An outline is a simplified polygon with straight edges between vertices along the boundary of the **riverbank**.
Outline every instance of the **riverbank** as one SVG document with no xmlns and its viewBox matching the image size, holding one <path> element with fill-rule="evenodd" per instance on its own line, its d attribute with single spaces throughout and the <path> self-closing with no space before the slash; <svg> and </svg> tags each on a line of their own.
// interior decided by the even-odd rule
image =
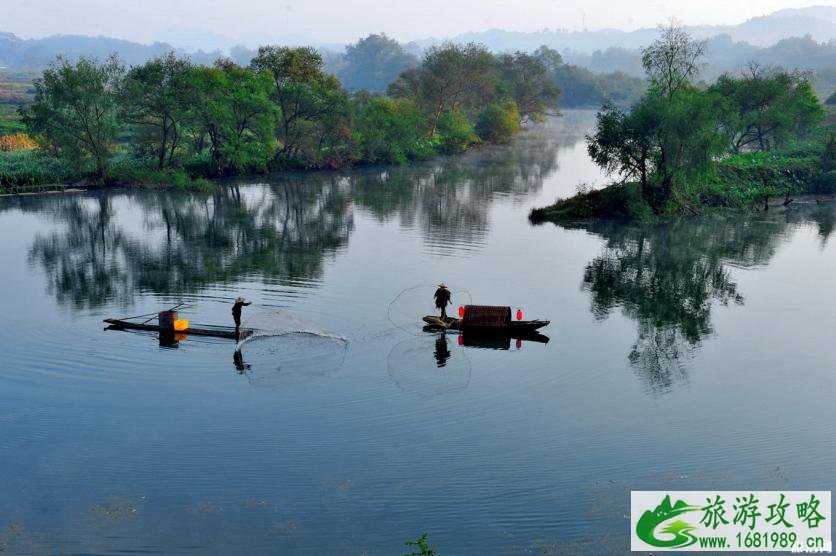
<svg viewBox="0 0 836 556">
<path fill-rule="evenodd" d="M 153 160 L 138 158 L 126 151 L 116 154 L 109 164 L 109 173 L 106 179 L 97 176 L 95 169 L 89 160 L 80 168 L 47 151 L 34 148 L 6 151 L 0 150 L 0 195 L 36 194 L 109 188 L 136 187 L 155 189 L 174 189 L 188 191 L 212 191 L 218 188 L 223 180 L 245 176 L 273 175 L 281 173 L 310 173 L 332 170 L 345 170 L 383 164 L 408 165 L 432 159 L 458 156 L 480 148 L 505 144 L 524 130 L 521 126 L 516 126 L 509 136 L 490 140 L 479 137 L 471 130 L 465 138 L 460 138 L 457 148 L 451 148 L 449 136 L 438 135 L 431 140 L 426 140 L 422 152 L 410 152 L 408 157 L 392 158 L 354 158 L 335 165 L 322 164 L 305 167 L 274 164 L 245 165 L 236 171 L 217 172 L 205 152 L 182 159 L 178 166 L 159 170 Z"/>
</svg>

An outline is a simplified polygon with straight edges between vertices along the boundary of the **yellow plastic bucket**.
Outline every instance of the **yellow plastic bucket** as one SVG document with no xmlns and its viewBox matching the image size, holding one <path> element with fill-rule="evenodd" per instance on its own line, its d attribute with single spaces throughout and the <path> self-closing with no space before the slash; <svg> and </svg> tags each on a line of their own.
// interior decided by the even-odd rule
<svg viewBox="0 0 836 556">
<path fill-rule="evenodd" d="M 189 320 L 182 319 L 178 319 L 174 321 L 174 330 L 178 332 L 182 332 L 188 330 L 189 326 Z"/>
</svg>

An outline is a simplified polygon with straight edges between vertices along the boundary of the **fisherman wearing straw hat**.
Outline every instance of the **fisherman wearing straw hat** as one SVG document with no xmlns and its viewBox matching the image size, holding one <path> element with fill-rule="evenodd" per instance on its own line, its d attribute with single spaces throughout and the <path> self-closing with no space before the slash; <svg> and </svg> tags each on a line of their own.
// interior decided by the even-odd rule
<svg viewBox="0 0 836 556">
<path fill-rule="evenodd" d="M 251 305 L 251 302 L 247 302 L 244 297 L 239 296 L 236 300 L 232 308 L 232 313 L 235 324 L 236 332 L 236 338 L 238 337 L 241 321 L 242 307 Z"/>
<path fill-rule="evenodd" d="M 446 306 L 451 303 L 451 292 L 444 283 L 440 283 L 434 295 L 436 308 L 440 309 L 442 319 L 447 319 Z"/>
</svg>

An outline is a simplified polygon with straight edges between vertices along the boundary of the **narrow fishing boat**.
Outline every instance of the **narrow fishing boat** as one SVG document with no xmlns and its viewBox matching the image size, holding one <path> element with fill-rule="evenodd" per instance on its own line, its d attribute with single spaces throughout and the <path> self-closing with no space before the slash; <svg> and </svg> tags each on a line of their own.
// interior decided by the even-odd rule
<svg viewBox="0 0 836 556">
<path fill-rule="evenodd" d="M 551 324 L 546 320 L 522 320 L 522 313 L 519 309 L 516 315 L 517 319 L 513 321 L 511 308 L 506 306 L 491 306 L 467 305 L 459 308 L 459 314 L 461 318 L 448 317 L 444 318 L 433 315 L 423 316 L 423 320 L 427 325 L 424 329 L 429 331 L 450 330 L 458 330 L 484 334 L 502 334 L 510 336 L 533 334 L 537 330 Z"/>
<path fill-rule="evenodd" d="M 155 332 L 162 334 L 204 336 L 242 340 L 252 335 L 253 331 L 249 329 L 241 329 L 237 331 L 234 327 L 213 325 L 192 324 L 189 320 L 181 319 L 176 311 L 169 310 L 160 312 L 154 315 L 145 315 L 122 319 L 108 318 L 103 321 L 109 325 L 108 330 L 135 330 Z M 155 316 L 158 323 L 151 323 Z"/>
</svg>

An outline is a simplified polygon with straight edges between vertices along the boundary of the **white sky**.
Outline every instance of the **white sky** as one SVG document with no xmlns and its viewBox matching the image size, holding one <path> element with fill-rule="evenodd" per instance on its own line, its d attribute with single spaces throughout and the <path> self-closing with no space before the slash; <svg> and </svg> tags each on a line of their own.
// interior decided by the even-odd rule
<svg viewBox="0 0 836 556">
<path fill-rule="evenodd" d="M 298 37 L 325 43 L 351 42 L 371 32 L 384 32 L 401 41 L 432 37 L 443 38 L 465 32 L 498 28 L 533 32 L 544 28 L 597 29 L 608 27 L 629 30 L 641 27 L 652 27 L 673 17 L 687 24 L 711 24 L 736 23 L 783 8 L 807 6 L 813 4 L 833 4 L 834 0 L 434 0 L 41 0 L 0 0 L 0 31 L 12 32 L 26 38 L 58 34 L 104 35 L 144 42 L 163 40 L 179 46 L 228 46 L 236 43 L 251 45 L 281 38 Z"/>
</svg>

